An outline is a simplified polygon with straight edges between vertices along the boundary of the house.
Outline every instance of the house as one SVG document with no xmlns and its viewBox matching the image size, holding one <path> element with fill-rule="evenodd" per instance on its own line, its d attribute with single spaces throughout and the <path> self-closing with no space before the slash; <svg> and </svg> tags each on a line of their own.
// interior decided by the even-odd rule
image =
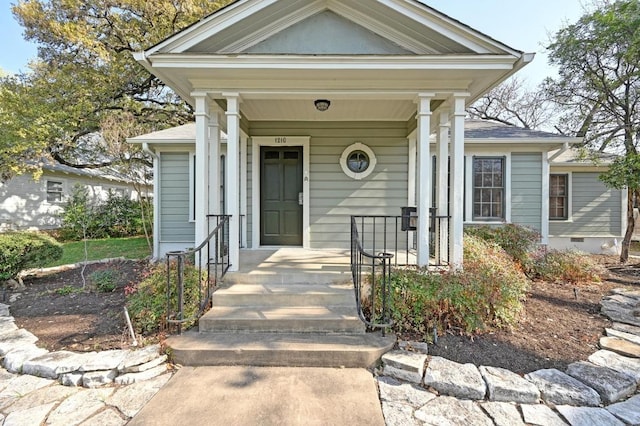
<svg viewBox="0 0 640 426">
<path fill-rule="evenodd" d="M 449 212 L 447 232 L 436 232 L 437 247 L 449 247 L 442 256 L 455 267 L 462 264 L 462 243 L 465 208 L 464 204 L 465 158 L 465 107 L 532 61 L 534 54 L 524 53 L 475 30 L 417 0 L 317 0 L 238 0 L 135 56 L 139 63 L 167 84 L 195 109 L 195 144 L 192 151 L 177 143 L 145 144 L 151 151 L 156 150 L 158 219 L 161 238 L 154 254 L 159 255 L 173 243 L 192 246 L 206 238 L 208 214 L 220 214 L 222 204 L 230 218 L 230 236 L 244 234 L 228 246 L 232 272 L 241 263 L 240 244 L 252 249 L 267 246 L 298 246 L 308 248 L 350 247 L 350 215 L 398 215 L 402 206 L 417 207 L 416 264 L 428 265 L 430 257 L 430 211 L 434 199 L 437 213 Z M 435 152 L 441 165 L 450 157 L 451 200 L 442 184 L 448 178 L 444 166 L 433 179 L 430 134 L 436 133 Z M 510 211 L 498 212 L 499 199 L 480 199 L 478 207 L 488 221 Z M 224 177 L 225 184 L 224 201 L 220 195 L 220 130 L 227 134 Z M 484 167 L 492 166 L 495 153 L 478 156 Z M 187 190 L 192 183 L 196 195 L 192 205 Z M 485 192 L 499 197 L 499 189 L 489 187 Z M 513 161 L 503 162 L 504 173 Z M 536 150 L 540 159 L 546 148 Z"/>
<path fill-rule="evenodd" d="M 465 226 L 507 223 L 516 223 L 536 229 L 542 235 L 542 242 L 552 248 L 564 249 L 569 248 L 595 253 L 608 253 L 617 252 L 626 228 L 626 191 L 608 189 L 598 178 L 613 157 L 601 154 L 598 162 L 580 156 L 579 151 L 569 146 L 582 140 L 551 133 L 520 128 L 483 120 L 465 120 L 465 128 L 463 222 Z M 158 178 L 155 196 L 156 204 L 156 256 L 162 256 L 168 251 L 193 247 L 195 240 L 195 206 L 197 199 L 195 176 L 196 124 L 191 123 L 186 125 L 132 138 L 131 142 L 145 144 L 153 149 L 158 158 L 155 174 Z M 246 209 L 252 200 L 246 196 L 241 200 L 241 228 L 239 240 L 241 247 L 252 247 L 251 231 L 245 226 L 252 214 Z M 407 157 L 404 167 L 410 181 L 407 187 L 408 194 L 401 194 L 397 205 L 414 205 L 415 189 L 415 174 Z M 436 208 L 437 180 L 437 156 L 432 154 L 432 169 L 433 177 L 432 206 Z M 333 243 L 311 245 L 317 248 L 345 248 L 344 236 L 336 235 Z M 228 143 L 222 134 L 219 172 L 223 171 Z M 241 166 L 241 176 L 246 175 L 245 169 L 251 169 L 251 161 L 246 158 Z M 430 151 L 436 151 L 436 137 L 432 134 Z M 334 152 L 333 163 L 340 164 L 340 153 Z M 369 148 L 368 157 L 377 159 L 373 150 Z M 240 187 L 245 188 L 247 182 L 242 178 Z M 224 200 L 224 190 L 220 190 L 220 199 Z M 220 182 L 224 182 L 224 175 L 219 173 Z M 398 215 L 401 209 L 397 209 L 390 214 Z M 490 180 L 492 187 L 488 187 L 484 180 Z M 224 202 L 220 211 L 225 211 Z"/>
<path fill-rule="evenodd" d="M 91 197 L 96 200 L 105 200 L 110 191 L 132 199 L 137 199 L 139 195 L 131 181 L 113 172 L 107 172 L 95 169 L 79 169 L 57 163 L 44 163 L 42 167 L 42 174 L 37 180 L 30 174 L 24 174 L 16 176 L 0 185 L 0 230 L 15 229 L 34 229 L 41 230 L 58 228 L 61 224 L 61 219 L 60 215 L 63 211 L 63 207 L 75 185 L 82 185 L 88 189 Z M 146 195 L 151 195 L 152 189 L 148 184 L 143 186 Z"/>
</svg>

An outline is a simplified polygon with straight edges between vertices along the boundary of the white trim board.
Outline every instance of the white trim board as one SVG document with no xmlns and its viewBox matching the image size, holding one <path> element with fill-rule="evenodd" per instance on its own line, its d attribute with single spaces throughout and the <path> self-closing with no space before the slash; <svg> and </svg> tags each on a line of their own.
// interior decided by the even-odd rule
<svg viewBox="0 0 640 426">
<path fill-rule="evenodd" d="M 310 136 L 286 136 L 255 137 L 251 137 L 252 143 L 252 248 L 255 249 L 261 248 L 260 241 L 260 190 L 261 186 L 260 177 L 260 146 L 302 146 L 303 150 L 303 228 L 302 232 L 303 242 L 302 248 L 310 248 L 310 178 L 309 174 L 310 168 Z"/>
</svg>

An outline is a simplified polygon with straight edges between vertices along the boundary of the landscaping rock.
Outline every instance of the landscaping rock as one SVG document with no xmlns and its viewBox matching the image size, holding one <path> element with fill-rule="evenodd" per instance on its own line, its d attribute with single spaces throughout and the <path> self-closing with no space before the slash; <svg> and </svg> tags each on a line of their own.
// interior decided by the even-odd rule
<svg viewBox="0 0 640 426">
<path fill-rule="evenodd" d="M 431 425 L 466 426 L 494 426 L 493 422 L 473 401 L 467 400 L 462 400 L 452 397 L 443 396 L 434 399 L 414 413 L 415 417 L 426 424 Z"/>
<path fill-rule="evenodd" d="M 9 317 L 11 316 L 10 312 L 9 305 L 4 304 L 0 303 L 0 316 L 5 317 Z"/>
<path fill-rule="evenodd" d="M 47 354 L 49 351 L 31 344 L 32 345 L 27 345 L 19 346 L 15 349 L 8 352 L 3 359 L 3 365 L 9 372 L 16 373 L 20 373 L 25 362 L 34 358 Z"/>
<path fill-rule="evenodd" d="M 640 327 L 618 322 L 613 322 L 612 327 L 615 330 L 617 330 L 638 336 L 640 336 Z"/>
<path fill-rule="evenodd" d="M 521 405 L 520 407 L 522 411 L 524 421 L 526 424 L 538 426 L 566 426 L 567 423 L 562 420 L 552 409 L 545 405 L 541 404 L 536 404 L 534 405 Z"/>
<path fill-rule="evenodd" d="M 167 382 L 172 376 L 169 374 L 164 374 L 146 381 L 144 381 L 116 389 L 114 393 L 106 399 L 106 403 L 119 409 L 125 415 L 132 418 Z"/>
<path fill-rule="evenodd" d="M 489 401 L 480 403 L 481 408 L 485 411 L 494 422 L 496 426 L 524 426 L 521 416 L 515 404 L 504 402 L 493 402 Z"/>
<path fill-rule="evenodd" d="M 625 357 L 616 353 L 606 350 L 600 350 L 588 357 L 588 360 L 594 364 L 609 368 L 622 373 L 627 374 L 633 377 L 638 385 L 640 382 L 640 359 Z"/>
<path fill-rule="evenodd" d="M 436 397 L 433 393 L 429 392 L 422 388 L 414 384 L 407 383 L 403 383 L 391 377 L 383 376 L 377 379 L 380 397 L 381 401 L 396 402 L 406 404 L 418 409 Z"/>
<path fill-rule="evenodd" d="M 486 390 L 486 385 L 476 366 L 472 364 L 460 364 L 441 357 L 432 357 L 429 362 L 424 377 L 424 384 L 433 388 L 442 394 L 453 396 L 464 399 L 480 400 L 485 398 Z"/>
<path fill-rule="evenodd" d="M 524 377 L 533 383 L 539 388 L 542 398 L 545 402 L 560 405 L 593 406 L 597 406 L 601 404 L 601 399 L 596 391 L 570 376 L 556 369 L 543 369 L 528 374 Z"/>
<path fill-rule="evenodd" d="M 124 359 L 118 366 L 118 370 L 121 372 L 136 372 L 129 369 L 142 364 L 147 363 L 151 361 L 160 357 L 160 344 L 154 344 L 141 349 L 129 351 Z"/>
<path fill-rule="evenodd" d="M 640 335 L 635 334 L 615 329 L 610 328 L 606 328 L 605 330 L 607 337 L 613 337 L 625 340 L 635 344 L 640 345 Z"/>
<path fill-rule="evenodd" d="M 567 370 L 567 374 L 580 381 L 598 392 L 604 402 L 608 404 L 616 402 L 634 393 L 636 389 L 636 383 L 634 378 L 626 374 L 618 372 L 609 368 L 595 365 L 588 362 L 577 362 L 569 365 Z"/>
<path fill-rule="evenodd" d="M 88 418 L 92 416 L 105 407 L 105 400 L 113 393 L 114 389 L 91 389 L 84 390 L 73 395 L 66 399 L 50 413 L 47 419 L 47 425 L 56 426 L 65 426 L 73 424 L 80 424 Z"/>
<path fill-rule="evenodd" d="M 83 374 L 74 372 L 75 373 L 68 373 L 60 375 L 59 379 L 61 384 L 65 386 L 81 386 L 82 382 Z"/>
<path fill-rule="evenodd" d="M 424 368 L 427 357 L 427 355 L 397 350 L 385 354 L 382 358 L 383 366 L 384 364 L 383 374 L 386 375 L 411 382 L 421 384 L 424 374 Z"/>
<path fill-rule="evenodd" d="M 609 412 L 603 408 L 587 407 L 577 407 L 566 405 L 560 405 L 555 407 L 568 422 L 572 426 L 624 426 L 624 423 L 621 422 Z"/>
<path fill-rule="evenodd" d="M 3 408 L 3 412 L 7 414 L 13 412 L 26 410 L 32 407 L 53 403 L 58 403 L 77 392 L 78 392 L 78 389 L 66 387 L 54 383 L 48 386 L 37 389 L 22 395 L 7 407 Z"/>
<path fill-rule="evenodd" d="M 116 370 L 128 354 L 128 351 L 118 350 L 106 350 L 108 351 L 95 352 L 89 353 L 85 355 L 81 365 L 77 370 L 81 372 Z"/>
<path fill-rule="evenodd" d="M 24 363 L 23 368 L 23 373 L 46 378 L 57 379 L 62 374 L 78 370 L 83 360 L 83 356 L 69 351 L 56 351 L 32 359 Z"/>
<path fill-rule="evenodd" d="M 15 402 L 18 399 L 32 391 L 51 385 L 54 381 L 27 375 L 20 375 L 11 379 L 5 388 L 0 394 L 0 409 L 4 410 L 8 406 Z"/>
<path fill-rule="evenodd" d="M 636 358 L 640 358 L 640 345 L 635 344 L 631 342 L 622 339 L 611 337 L 602 337 L 599 342 L 602 349 L 609 350 L 625 356 Z"/>
<path fill-rule="evenodd" d="M 0 317 L 0 334 L 18 330 L 18 326 L 15 324 L 14 319 L 13 317 Z"/>
<path fill-rule="evenodd" d="M 24 410 L 11 413 L 4 419 L 3 426 L 14 426 L 37 425 L 43 424 L 48 414 L 55 405 L 55 403 L 48 404 L 37 406 Z"/>
<path fill-rule="evenodd" d="M 428 354 L 428 344 L 423 342 L 411 341 L 400 341 L 397 346 L 402 350 L 406 351 L 410 351 L 423 354 Z"/>
<path fill-rule="evenodd" d="M 418 421 L 413 415 L 414 409 L 409 405 L 397 402 L 388 402 L 384 401 L 381 406 L 385 422 L 385 426 L 421 426 L 424 424 Z"/>
<path fill-rule="evenodd" d="M 606 409 L 611 413 L 621 420 L 628 424 L 636 425 L 640 424 L 640 395 L 636 395 L 625 401 L 610 405 Z"/>
<path fill-rule="evenodd" d="M 129 373 L 121 375 L 115 378 L 115 383 L 121 385 L 126 385 L 150 379 L 158 376 L 168 371 L 166 365 L 160 365 L 153 368 L 142 372 L 136 373 Z"/>
<path fill-rule="evenodd" d="M 94 371 L 88 372 L 83 374 L 82 379 L 82 383 L 83 387 L 90 388 L 94 388 L 109 384 L 113 382 L 117 375 L 117 369 L 102 371 Z"/>
<path fill-rule="evenodd" d="M 540 398 L 540 392 L 536 386 L 515 373 L 503 368 L 480 366 L 479 371 L 487 385 L 488 397 L 489 401 L 494 401 L 513 402 L 530 404 L 537 403 Z"/>
<path fill-rule="evenodd" d="M 166 354 L 161 356 L 155 359 L 140 365 L 134 365 L 126 368 L 121 372 L 125 373 L 129 373 L 142 372 L 150 369 L 162 364 L 166 362 L 168 358 Z"/>
<path fill-rule="evenodd" d="M 619 293 L 603 298 L 601 302 L 602 313 L 614 321 L 636 326 L 640 326 L 640 317 L 637 316 L 640 312 L 638 304 L 640 301 L 634 296 L 628 293 L 623 294 Z"/>
<path fill-rule="evenodd" d="M 26 345 L 34 344 L 38 339 L 35 335 L 23 329 L 18 329 L 11 331 L 5 332 L 0 334 L 0 356 L 3 356 L 10 351 L 14 349 L 19 346 Z"/>
</svg>

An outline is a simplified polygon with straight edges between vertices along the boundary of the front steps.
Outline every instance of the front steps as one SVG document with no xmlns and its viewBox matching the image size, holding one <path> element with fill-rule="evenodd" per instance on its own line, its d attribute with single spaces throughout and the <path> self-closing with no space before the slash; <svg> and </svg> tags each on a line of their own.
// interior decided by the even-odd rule
<svg viewBox="0 0 640 426">
<path fill-rule="evenodd" d="M 229 281 L 236 283 L 214 292 L 212 302 L 214 307 L 199 320 L 199 330 L 168 338 L 167 345 L 171 348 L 174 361 L 180 364 L 192 366 L 233 365 L 314 367 L 368 367 L 376 363 L 395 343 L 395 336 L 383 337 L 378 333 L 366 333 L 364 324 L 358 319 L 352 284 L 336 282 L 335 275 L 310 274 L 306 273 L 263 275 L 259 277 L 235 273 Z M 299 277 L 303 276 L 311 283 L 301 283 Z M 295 283 L 286 284 L 288 275 Z M 251 284 L 239 284 L 247 280 Z"/>
</svg>

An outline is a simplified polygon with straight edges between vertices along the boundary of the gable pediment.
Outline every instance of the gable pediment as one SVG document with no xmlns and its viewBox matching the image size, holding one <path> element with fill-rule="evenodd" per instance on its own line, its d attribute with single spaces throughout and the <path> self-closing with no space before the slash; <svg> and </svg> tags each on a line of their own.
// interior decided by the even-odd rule
<svg viewBox="0 0 640 426">
<path fill-rule="evenodd" d="M 514 50 L 458 22 L 415 0 L 384 1 L 380 0 L 314 0 L 238 0 L 190 27 L 148 50 L 147 54 L 160 53 L 213 54 L 336 55 L 363 55 L 504 54 L 515 54 Z"/>
</svg>

